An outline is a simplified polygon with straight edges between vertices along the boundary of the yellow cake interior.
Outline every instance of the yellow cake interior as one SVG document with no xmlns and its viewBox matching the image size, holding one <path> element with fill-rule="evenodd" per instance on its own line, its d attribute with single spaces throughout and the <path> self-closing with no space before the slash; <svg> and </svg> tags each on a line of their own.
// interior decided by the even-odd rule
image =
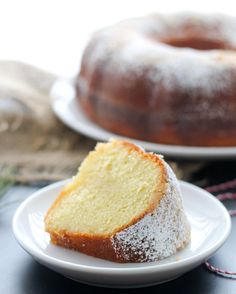
<svg viewBox="0 0 236 294">
<path fill-rule="evenodd" d="M 71 183 L 66 186 L 63 192 L 64 196 L 60 198 L 49 212 L 46 218 L 46 230 L 60 231 L 63 230 L 88 234 L 107 235 L 115 232 L 125 225 L 130 223 L 134 218 L 139 217 L 154 204 L 158 203 L 163 191 L 164 187 L 161 165 L 159 165 L 142 151 L 138 151 L 127 144 L 123 144 L 119 141 L 112 141 L 108 143 L 99 143 L 94 151 L 90 152 L 80 167 L 78 173 L 73 179 Z"/>
</svg>

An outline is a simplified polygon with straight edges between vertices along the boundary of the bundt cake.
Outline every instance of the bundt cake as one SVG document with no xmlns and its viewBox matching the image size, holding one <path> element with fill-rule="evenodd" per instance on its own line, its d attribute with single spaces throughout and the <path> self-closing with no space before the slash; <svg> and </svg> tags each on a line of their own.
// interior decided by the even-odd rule
<svg viewBox="0 0 236 294">
<path fill-rule="evenodd" d="M 147 262 L 154 261 L 168 257 L 186 246 L 190 240 L 190 227 L 183 208 L 180 190 L 175 176 L 170 168 L 161 156 L 150 153 L 146 153 L 138 147 L 128 142 L 114 140 L 107 143 L 99 143 L 94 151 L 90 152 L 80 167 L 78 173 L 67 186 L 66 185 L 47 213 L 45 219 L 45 227 L 51 238 L 52 243 L 76 250 L 89 255 L 117 262 Z"/>
<path fill-rule="evenodd" d="M 236 146 L 236 18 L 218 14 L 198 14 L 178 13 L 170 15 L 153 15 L 141 18 L 127 20 L 110 27 L 101 30 L 94 34 L 83 55 L 80 72 L 76 80 L 76 90 L 80 105 L 87 116 L 97 124 L 115 133 L 142 140 L 165 144 L 173 144 L 191 146 Z"/>
</svg>

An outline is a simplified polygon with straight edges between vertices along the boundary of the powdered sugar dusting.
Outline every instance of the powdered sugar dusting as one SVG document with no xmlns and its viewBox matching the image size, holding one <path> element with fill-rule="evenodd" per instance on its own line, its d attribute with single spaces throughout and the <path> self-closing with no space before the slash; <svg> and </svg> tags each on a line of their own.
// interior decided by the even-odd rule
<svg viewBox="0 0 236 294">
<path fill-rule="evenodd" d="M 166 163 L 166 167 L 168 175 L 168 187 L 166 193 L 161 200 L 159 205 L 155 211 L 147 215 L 140 221 L 126 229 L 118 233 L 113 237 L 112 242 L 116 252 L 117 256 L 128 262 L 131 261 L 136 260 L 140 262 L 155 261 L 165 258 L 175 253 L 179 249 L 183 248 L 190 241 L 190 227 L 183 209 L 181 196 L 177 180 L 174 174 L 168 165 Z"/>
<path fill-rule="evenodd" d="M 166 105 L 172 105 L 166 100 L 174 101 L 176 93 L 181 97 L 188 96 L 187 103 L 183 107 L 182 111 L 186 119 L 192 120 L 194 115 L 199 118 L 210 120 L 224 119 L 234 117 L 234 108 L 230 108 L 230 104 L 222 98 L 218 103 L 214 103 L 214 98 L 228 93 L 234 87 L 236 75 L 236 33 L 236 18 L 217 14 L 208 15 L 183 13 L 170 15 L 156 15 L 125 21 L 111 27 L 102 30 L 95 35 L 88 48 L 86 60 L 86 78 L 91 80 L 100 66 L 104 78 L 115 75 L 125 81 L 121 86 L 128 88 L 133 85 L 135 80 L 141 77 L 150 88 L 150 95 L 147 100 L 149 109 L 155 109 L 158 97 L 165 97 Z M 181 32 L 187 33 L 189 22 L 197 36 L 203 34 L 205 38 L 226 42 L 232 50 L 197 50 L 189 48 L 177 48 L 157 41 L 167 36 L 172 37 L 182 38 Z"/>
<path fill-rule="evenodd" d="M 95 34 L 91 42 L 93 45 L 93 49 L 89 51 L 88 63 L 92 65 L 98 61 L 110 59 L 111 65 L 114 62 L 125 67 L 135 66 L 153 63 L 153 61 L 161 62 L 162 58 L 170 54 L 180 58 L 182 54 L 187 55 L 192 54 L 193 59 L 200 56 L 209 58 L 208 51 L 203 51 L 173 47 L 163 44 L 161 40 L 172 37 L 180 39 L 186 37 L 181 34 L 187 34 L 186 26 L 191 23 L 191 29 L 197 34 L 201 34 L 201 38 L 212 39 L 225 42 L 234 50 L 236 49 L 236 18 L 218 14 L 205 15 L 203 14 L 192 14 L 181 13 L 170 15 L 156 15 L 125 21 L 104 29 Z M 120 63 L 120 59 L 128 64 Z M 198 60 L 201 61 L 202 57 Z"/>
</svg>

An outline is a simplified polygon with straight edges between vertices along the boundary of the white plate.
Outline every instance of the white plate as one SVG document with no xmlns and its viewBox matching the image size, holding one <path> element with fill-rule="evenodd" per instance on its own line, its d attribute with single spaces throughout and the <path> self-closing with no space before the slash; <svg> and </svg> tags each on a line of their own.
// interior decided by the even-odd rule
<svg viewBox="0 0 236 294">
<path fill-rule="evenodd" d="M 49 234 L 44 231 L 44 224 L 43 219 L 46 212 L 60 191 L 67 181 L 62 181 L 39 190 L 21 204 L 14 216 L 12 225 L 14 234 L 20 245 L 40 263 L 74 280 L 84 283 L 102 286 L 122 288 L 123 287 L 142 287 L 162 283 L 174 279 L 179 276 L 199 265 L 211 256 L 224 242 L 230 233 L 231 223 L 229 215 L 224 206 L 215 198 L 207 192 L 191 184 L 184 182 L 180 182 L 180 184 L 183 195 L 184 206 L 191 225 L 191 243 L 183 250 L 174 255 L 159 262 L 119 264 L 93 257 L 77 252 L 50 244 Z"/>
<path fill-rule="evenodd" d="M 120 136 L 110 132 L 100 127 L 88 119 L 84 114 L 75 96 L 74 89 L 70 82 L 63 80 L 59 80 L 53 85 L 51 93 L 52 101 L 52 107 L 54 112 L 62 122 L 74 130 L 97 140 L 107 141 L 111 138 L 124 138 L 129 140 L 149 151 L 154 151 L 164 155 L 185 158 L 200 159 L 219 159 L 232 158 L 236 157 L 236 147 L 196 147 L 182 146 L 158 144 L 134 139 Z"/>
</svg>

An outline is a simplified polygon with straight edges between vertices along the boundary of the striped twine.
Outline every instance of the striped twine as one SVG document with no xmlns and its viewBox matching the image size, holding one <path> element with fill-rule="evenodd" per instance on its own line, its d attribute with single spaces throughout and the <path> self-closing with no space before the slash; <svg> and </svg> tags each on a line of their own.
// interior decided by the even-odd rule
<svg viewBox="0 0 236 294">
<path fill-rule="evenodd" d="M 236 188 L 236 179 L 229 181 L 216 185 L 205 187 L 205 191 L 206 190 L 211 193 L 216 192 L 217 192 L 229 189 Z"/>
<path fill-rule="evenodd" d="M 206 261 L 205 264 L 206 268 L 210 271 L 218 275 L 222 276 L 226 278 L 236 279 L 236 272 L 229 271 L 212 265 L 209 261 Z M 234 179 L 234 180 L 223 183 L 217 185 L 211 186 L 205 188 L 207 191 L 212 193 L 215 192 L 215 193 L 229 189 L 236 188 L 236 179 Z M 225 193 L 221 193 L 216 196 L 217 199 L 221 201 L 230 200 L 236 200 L 236 193 L 227 192 Z M 229 210 L 229 214 L 233 217 L 234 216 L 236 216 L 236 210 Z"/>
</svg>

